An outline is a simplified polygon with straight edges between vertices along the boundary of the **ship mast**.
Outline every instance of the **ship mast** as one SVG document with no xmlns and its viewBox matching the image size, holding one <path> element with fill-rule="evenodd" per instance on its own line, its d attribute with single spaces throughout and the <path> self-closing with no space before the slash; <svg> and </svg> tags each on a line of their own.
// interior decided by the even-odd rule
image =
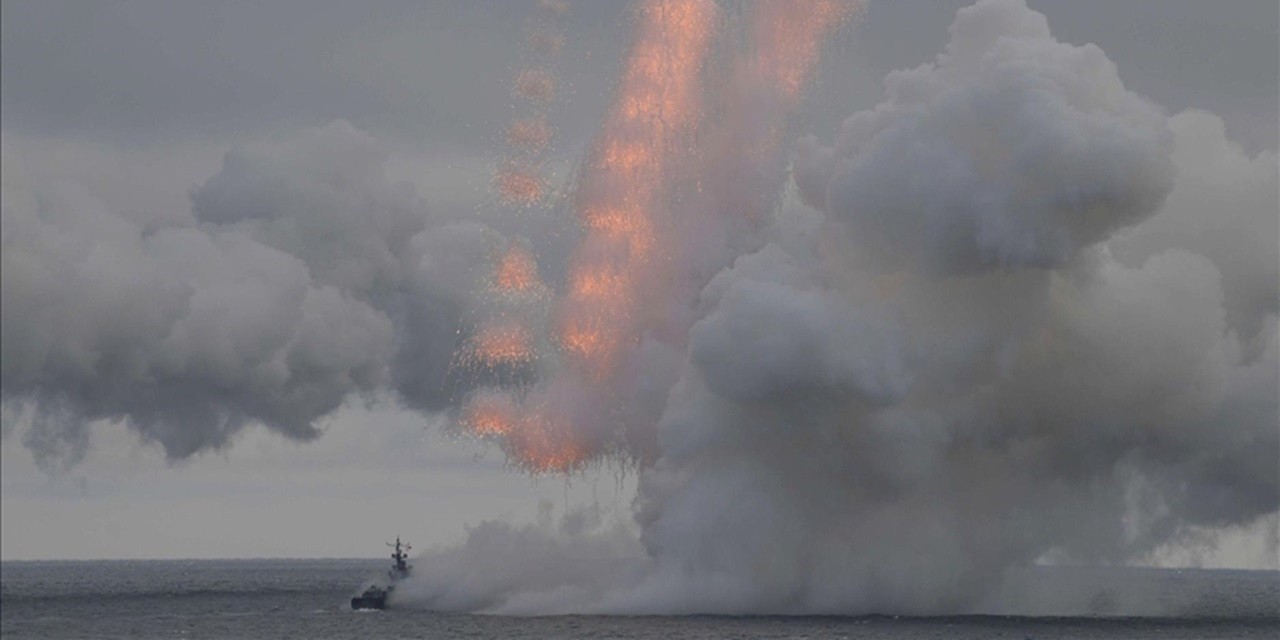
<svg viewBox="0 0 1280 640">
<path fill-rule="evenodd" d="M 394 551 L 391 556 L 395 562 L 394 568 L 396 572 L 406 575 L 410 568 L 406 561 L 408 557 L 408 551 L 412 548 L 410 544 L 406 543 L 402 545 L 400 537 L 397 536 L 395 543 L 385 543 L 390 547 L 394 547 Z"/>
</svg>

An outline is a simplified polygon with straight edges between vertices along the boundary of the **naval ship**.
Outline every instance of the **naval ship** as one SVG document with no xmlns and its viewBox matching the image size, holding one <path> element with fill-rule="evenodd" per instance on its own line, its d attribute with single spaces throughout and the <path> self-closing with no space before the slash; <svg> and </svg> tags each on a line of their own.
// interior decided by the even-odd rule
<svg viewBox="0 0 1280 640">
<path fill-rule="evenodd" d="M 409 576 L 412 566 L 407 564 L 408 552 L 412 547 L 407 543 L 402 545 L 401 541 L 398 536 L 394 544 L 386 543 L 390 547 L 395 547 L 391 557 L 395 561 L 388 575 L 388 583 L 384 586 L 380 586 L 376 583 L 370 586 L 358 596 L 352 598 L 351 605 L 353 610 L 372 609 L 380 610 L 385 608 L 387 599 L 399 581 Z"/>
</svg>

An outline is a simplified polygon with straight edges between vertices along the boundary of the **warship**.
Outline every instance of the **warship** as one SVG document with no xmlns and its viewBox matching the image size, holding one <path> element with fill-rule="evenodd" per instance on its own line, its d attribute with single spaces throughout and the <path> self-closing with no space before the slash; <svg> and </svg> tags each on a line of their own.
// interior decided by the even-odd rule
<svg viewBox="0 0 1280 640">
<path fill-rule="evenodd" d="M 390 547 L 395 547 L 391 557 L 395 561 L 388 575 L 388 580 L 384 587 L 376 583 L 369 586 L 359 595 L 351 598 L 351 607 L 355 610 L 380 610 L 385 609 L 388 598 L 398 582 L 409 576 L 412 569 L 412 565 L 407 564 L 408 552 L 412 547 L 408 543 L 403 544 L 398 536 L 394 543 L 386 543 Z"/>
</svg>

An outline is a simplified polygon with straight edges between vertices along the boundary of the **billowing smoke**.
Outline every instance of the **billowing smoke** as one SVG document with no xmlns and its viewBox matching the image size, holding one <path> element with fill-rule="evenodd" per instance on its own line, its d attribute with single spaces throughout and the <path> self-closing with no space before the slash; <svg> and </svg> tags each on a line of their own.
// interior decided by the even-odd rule
<svg viewBox="0 0 1280 640">
<path fill-rule="evenodd" d="M 383 172 L 387 153 L 379 142 L 342 121 L 282 141 L 231 150 L 220 172 L 192 192 L 194 217 L 188 224 L 151 227 L 107 207 L 73 185 L 33 183 L 24 176 L 18 157 L 5 157 L 3 201 L 3 394 L 5 405 L 30 414 L 34 423 L 24 438 L 39 460 L 51 470 L 76 462 L 88 444 L 87 423 L 100 419 L 123 420 L 175 460 L 225 444 L 245 424 L 260 423 L 294 439 L 318 436 L 314 423 L 352 396 L 395 386 L 412 407 L 441 408 L 452 390 L 444 383 L 462 313 L 485 258 L 486 232 L 476 224 L 430 225 L 431 217 L 411 185 L 390 183 Z"/>
<path fill-rule="evenodd" d="M 282 143 L 238 149 L 193 196 L 194 217 L 187 226 L 147 227 L 71 191 L 26 185 L 5 161 L 3 387 L 4 401 L 35 416 L 27 441 L 45 460 L 73 460 L 84 451 L 88 420 L 122 419 L 177 458 L 218 446 L 251 421 L 300 439 L 316 435 L 313 423 L 350 397 L 391 389 L 414 409 L 456 411 L 461 431 L 496 441 L 524 470 L 559 474 L 604 461 L 624 461 L 639 470 L 633 520 L 618 525 L 587 511 L 527 526 L 483 522 L 458 545 L 429 551 L 395 597 L 430 608 L 518 613 L 931 613 L 971 611 L 1010 569 L 1038 562 L 1125 563 L 1220 530 L 1274 518 L 1280 503 L 1280 353 L 1276 154 L 1245 155 L 1209 113 L 1168 114 L 1126 88 L 1102 49 L 1059 42 L 1025 0 L 985 0 L 959 12 L 936 61 L 888 76 L 884 102 L 850 116 L 830 139 L 795 139 L 787 124 L 829 35 L 857 11 L 835 0 L 756 3 L 739 15 L 711 2 L 645 1 L 636 12 L 637 33 L 603 129 L 583 166 L 574 203 L 583 234 L 562 283 L 540 280 L 538 246 L 467 224 L 439 225 L 411 188 L 387 181 L 378 142 L 340 122 Z M 516 139 L 542 138 L 534 126 Z"/>
</svg>

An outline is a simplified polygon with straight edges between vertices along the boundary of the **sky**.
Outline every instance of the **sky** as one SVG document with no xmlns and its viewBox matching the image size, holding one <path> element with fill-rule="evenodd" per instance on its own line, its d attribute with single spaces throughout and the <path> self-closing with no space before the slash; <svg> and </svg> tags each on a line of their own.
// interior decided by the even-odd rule
<svg viewBox="0 0 1280 640">
<path fill-rule="evenodd" d="M 370 197 L 393 216 L 426 213 L 436 225 L 476 220 L 534 240 L 541 254 L 562 256 L 543 268 L 548 281 L 561 280 L 575 237 L 559 233 L 565 212 L 554 209 L 508 218 L 501 215 L 488 181 L 505 150 L 501 131 L 512 114 L 511 81 L 524 64 L 523 32 L 535 2 L 335 2 L 329 0 L 193 3 L 142 1 L 93 2 L 7 0 L 0 10 L 0 118 L 6 192 L 16 183 L 111 211 L 148 232 L 235 215 L 235 208 L 283 197 L 259 185 L 244 167 L 287 173 L 294 164 L 319 163 L 331 144 L 384 158 L 384 173 Z M 638 486 L 635 468 L 606 461 L 571 477 L 531 476 L 507 464 L 502 450 L 444 429 L 441 399 L 419 388 L 408 402 L 360 381 L 365 363 L 357 361 L 340 376 L 315 383 L 352 389 L 335 407 L 320 406 L 303 442 L 253 423 L 213 441 L 175 444 L 162 419 L 144 435 L 112 418 L 92 420 L 82 440 L 56 440 L 50 447 L 72 446 L 71 462 L 40 463 L 28 434 L 41 418 L 25 407 L 6 403 L 0 451 L 0 556 L 4 559 L 254 557 L 361 557 L 381 554 L 382 541 L 401 534 L 420 548 L 449 544 L 486 519 L 522 521 L 588 504 L 627 518 Z M 1113 63 L 1126 88 L 1172 114 L 1199 108 L 1223 118 L 1226 136 L 1250 156 L 1280 147 L 1280 9 L 1274 1 L 1029 0 L 1063 43 L 1097 45 Z M 793 139 L 809 133 L 829 141 L 845 117 L 883 102 L 885 75 L 931 61 L 945 47 L 956 11 L 970 3 L 939 0 L 880 0 L 834 38 L 797 116 Z M 555 137 L 546 163 L 557 182 L 568 185 L 606 114 L 631 31 L 625 3 L 573 2 L 561 29 L 567 41 L 556 66 L 564 87 L 549 113 Z M 1269 554 L 1266 526 L 1229 531 L 1220 548 L 1206 552 L 1171 552 L 1164 562 L 1254 567 Z M 327 274 L 333 279 L 368 277 L 350 286 L 373 299 L 384 294 L 377 265 L 370 275 Z M 98 291 L 126 307 L 135 300 L 106 280 Z M 410 183 L 417 196 L 402 202 L 388 184 Z M 352 326 L 375 326 L 356 308 L 343 311 Z M 229 386 L 228 394 L 243 393 L 245 406 L 272 400 Z M 121 392 L 107 380 L 93 381 L 105 398 Z M 46 317 L 75 325 L 76 309 Z M 311 366 L 321 368 L 333 358 L 360 356 L 320 354 Z M 6 358 L 24 358 L 6 339 Z M 5 306 L 6 324 L 21 313 Z M 337 304 L 315 292 L 316 304 Z"/>
</svg>

